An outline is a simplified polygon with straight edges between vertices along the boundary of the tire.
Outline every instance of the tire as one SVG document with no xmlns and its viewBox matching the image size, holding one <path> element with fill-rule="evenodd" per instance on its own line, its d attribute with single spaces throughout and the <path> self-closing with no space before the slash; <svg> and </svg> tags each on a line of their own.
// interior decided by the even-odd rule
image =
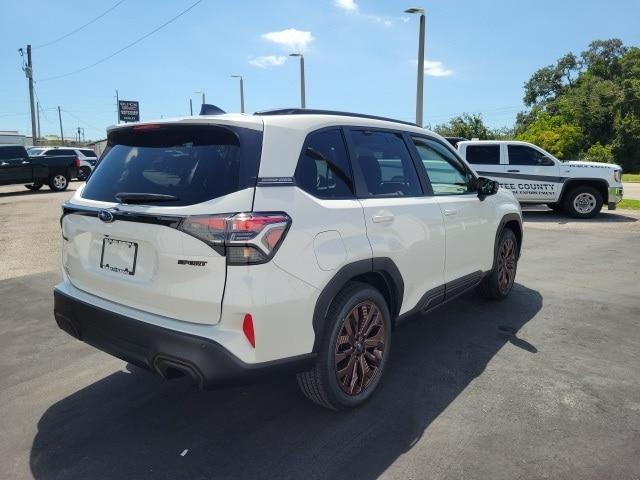
<svg viewBox="0 0 640 480">
<path fill-rule="evenodd" d="M 478 287 L 478 291 L 482 297 L 492 300 L 502 300 L 508 296 L 513 286 L 517 270 L 518 254 L 518 242 L 515 234 L 510 228 L 505 228 L 501 233 L 496 252 L 496 256 L 492 270 L 482 281 Z"/>
<path fill-rule="evenodd" d="M 559 213 L 563 211 L 563 207 L 562 204 L 558 203 L 548 203 L 547 206 L 549 208 L 554 211 L 554 212 Z"/>
<path fill-rule="evenodd" d="M 88 177 L 91 172 L 90 168 L 86 166 L 83 166 L 79 168 L 77 175 L 77 179 L 81 181 L 85 181 Z"/>
<path fill-rule="evenodd" d="M 586 219 L 595 217 L 600 212 L 603 205 L 603 199 L 601 193 L 593 187 L 586 185 L 580 186 L 573 189 L 567 194 L 563 200 L 563 208 L 566 213 L 572 217 Z"/>
<path fill-rule="evenodd" d="M 36 191 L 41 189 L 43 185 L 42 183 L 35 183 L 31 184 L 25 185 L 26 188 L 32 191 Z"/>
<path fill-rule="evenodd" d="M 378 290 L 366 284 L 360 283 L 349 283 L 336 297 L 332 303 L 327 315 L 323 339 L 319 348 L 316 364 L 312 370 L 297 374 L 297 381 L 303 393 L 312 401 L 321 406 L 335 410 L 339 410 L 357 407 L 369 399 L 378 385 L 389 357 L 391 334 L 391 320 L 389 310 L 384 298 Z M 358 331 L 358 327 L 362 332 L 369 331 L 366 335 L 354 336 L 348 334 L 349 329 Z M 369 327 L 364 323 L 370 318 Z"/>
<path fill-rule="evenodd" d="M 57 173 L 52 175 L 49 179 L 49 184 L 48 182 L 49 187 L 52 191 L 57 192 L 66 190 L 69 184 L 70 180 L 68 174 Z"/>
</svg>

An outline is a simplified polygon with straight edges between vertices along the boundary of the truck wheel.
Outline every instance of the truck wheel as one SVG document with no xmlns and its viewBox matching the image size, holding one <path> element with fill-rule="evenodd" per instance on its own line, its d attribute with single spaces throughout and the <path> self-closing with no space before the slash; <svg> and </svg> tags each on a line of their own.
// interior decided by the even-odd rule
<svg viewBox="0 0 640 480">
<path fill-rule="evenodd" d="M 518 255 L 518 241 L 513 231 L 506 227 L 502 232 L 499 240 L 493 268 L 489 274 L 487 274 L 478 287 L 478 291 L 482 297 L 494 300 L 501 300 L 507 297 L 513 286 L 515 279 L 517 269 Z"/>
<path fill-rule="evenodd" d="M 319 349 L 315 367 L 309 371 L 297 374 L 297 381 L 303 393 L 311 400 L 319 405 L 335 410 L 352 408 L 360 405 L 370 398 L 380 381 L 389 356 L 391 335 L 391 323 L 390 314 L 385 300 L 379 291 L 366 284 L 358 283 L 350 283 L 337 295 L 328 311 L 325 334 Z"/>
<path fill-rule="evenodd" d="M 567 194 L 563 202 L 564 211 L 571 216 L 577 218 L 594 218 L 600 211 L 603 204 L 603 200 L 602 196 L 598 190 L 588 185 L 576 187 Z"/>
<path fill-rule="evenodd" d="M 48 184 L 51 190 L 57 192 L 66 190 L 68 186 L 70 181 L 69 177 L 64 174 L 59 173 L 53 175 L 49 180 Z"/>
<path fill-rule="evenodd" d="M 26 188 L 32 191 L 36 191 L 41 189 L 43 185 L 42 183 L 35 183 L 31 184 L 25 185 Z"/>
<path fill-rule="evenodd" d="M 90 168 L 86 166 L 83 166 L 79 168 L 77 175 L 77 179 L 83 181 L 85 181 L 88 177 L 91 172 Z"/>
</svg>

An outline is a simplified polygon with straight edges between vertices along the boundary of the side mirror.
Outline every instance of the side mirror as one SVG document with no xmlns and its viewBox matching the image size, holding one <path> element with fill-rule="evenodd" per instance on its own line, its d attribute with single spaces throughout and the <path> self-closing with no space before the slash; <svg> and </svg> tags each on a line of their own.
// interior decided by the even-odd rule
<svg viewBox="0 0 640 480">
<path fill-rule="evenodd" d="M 551 159 L 548 157 L 544 157 L 538 160 L 540 161 L 538 162 L 540 166 L 554 166 L 555 164 L 555 162 Z"/>
<path fill-rule="evenodd" d="M 499 188 L 499 184 L 498 182 L 485 177 L 479 177 L 476 182 L 477 190 L 478 195 L 481 200 L 488 196 L 493 195 L 497 193 Z"/>
</svg>

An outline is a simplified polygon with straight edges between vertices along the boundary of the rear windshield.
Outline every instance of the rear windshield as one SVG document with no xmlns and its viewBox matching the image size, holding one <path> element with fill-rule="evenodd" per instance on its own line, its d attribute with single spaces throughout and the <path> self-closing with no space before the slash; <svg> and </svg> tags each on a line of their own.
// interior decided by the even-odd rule
<svg viewBox="0 0 640 480">
<path fill-rule="evenodd" d="M 176 200 L 158 202 L 150 201 L 144 203 L 171 206 L 180 206 L 200 203 L 226 195 L 245 188 L 255 186 L 258 172 L 262 138 L 262 133 L 254 130 L 236 127 L 179 125 L 157 126 L 144 125 L 116 131 L 109 135 L 107 150 L 90 177 L 82 193 L 83 198 L 101 201 L 118 202 L 115 195 L 119 193 L 152 193 L 176 196 Z"/>
</svg>

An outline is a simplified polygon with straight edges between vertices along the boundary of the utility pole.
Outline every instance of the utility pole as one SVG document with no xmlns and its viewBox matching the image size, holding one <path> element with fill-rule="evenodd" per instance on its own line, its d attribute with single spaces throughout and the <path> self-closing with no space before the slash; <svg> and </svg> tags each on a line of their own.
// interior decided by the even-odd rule
<svg viewBox="0 0 640 480">
<path fill-rule="evenodd" d="M 292 53 L 288 56 L 295 57 L 299 57 L 300 61 L 300 80 L 301 102 L 301 108 L 304 109 L 306 108 L 305 84 L 305 75 L 304 58 L 303 54 L 299 53 Z"/>
<path fill-rule="evenodd" d="M 80 143 L 81 141 L 81 128 L 79 125 L 77 128 L 77 142 Z"/>
<path fill-rule="evenodd" d="M 56 107 L 58 108 L 59 122 L 60 128 L 61 146 L 65 145 L 64 144 L 64 139 L 62 123 L 61 116 L 61 111 L 60 106 Z"/>
<path fill-rule="evenodd" d="M 190 115 L 193 116 L 193 105 L 191 97 L 189 100 L 190 110 Z"/>
<path fill-rule="evenodd" d="M 119 96 L 117 88 L 115 91 L 116 95 L 116 106 L 117 124 L 121 123 L 120 122 L 119 111 Z"/>
<path fill-rule="evenodd" d="M 239 78 L 240 90 L 240 95 L 241 113 L 244 113 L 244 93 L 243 80 L 243 76 L 239 75 L 231 75 L 232 78 Z"/>
<path fill-rule="evenodd" d="M 33 78 L 33 69 L 31 51 L 31 45 L 27 45 L 27 65 L 25 69 L 25 73 L 28 79 L 29 86 L 30 104 L 31 119 L 32 131 L 32 135 L 33 145 L 37 145 L 37 133 L 35 113 L 34 95 Z"/>
<path fill-rule="evenodd" d="M 416 123 L 419 127 L 423 127 L 423 96 L 424 74 L 424 60 L 425 38 L 425 13 L 424 9 L 417 7 L 413 7 L 405 10 L 405 13 L 414 14 L 419 14 L 419 40 L 418 61 L 417 82 L 416 105 Z"/>
<path fill-rule="evenodd" d="M 41 138 L 40 121 L 40 111 L 39 102 L 36 102 L 37 123 L 37 139 Z M 35 141 L 34 144 L 35 146 Z"/>
</svg>

